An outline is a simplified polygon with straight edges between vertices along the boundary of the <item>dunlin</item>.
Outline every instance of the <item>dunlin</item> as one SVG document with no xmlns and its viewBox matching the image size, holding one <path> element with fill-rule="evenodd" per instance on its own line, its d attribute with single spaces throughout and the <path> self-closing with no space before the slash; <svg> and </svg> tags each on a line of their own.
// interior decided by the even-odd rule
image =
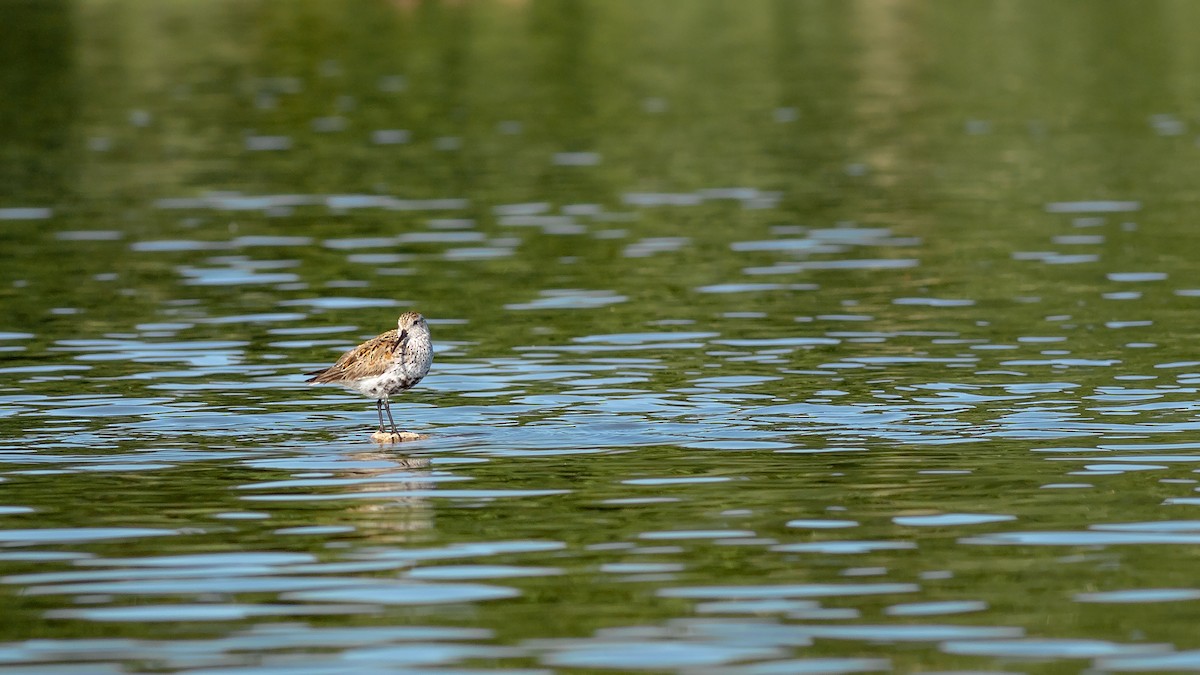
<svg viewBox="0 0 1200 675">
<path fill-rule="evenodd" d="M 430 331 L 424 317 L 419 313 L 407 312 L 399 316 L 397 327 L 363 343 L 341 356 L 335 364 L 325 369 L 306 373 L 312 377 L 306 381 L 311 384 L 337 384 L 356 391 L 376 400 L 377 413 L 379 417 L 379 433 L 385 433 L 383 413 L 386 409 L 393 435 L 399 433 L 391 413 L 389 397 L 416 386 L 428 372 L 432 363 L 433 353 Z"/>
</svg>

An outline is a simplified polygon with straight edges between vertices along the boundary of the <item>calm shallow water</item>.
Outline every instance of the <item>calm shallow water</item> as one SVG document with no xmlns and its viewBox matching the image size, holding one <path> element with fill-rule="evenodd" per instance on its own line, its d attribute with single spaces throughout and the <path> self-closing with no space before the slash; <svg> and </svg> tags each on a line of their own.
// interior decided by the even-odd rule
<svg viewBox="0 0 1200 675">
<path fill-rule="evenodd" d="M 1179 27 L 1200 18 L 1192 4 L 890 3 L 472 3 L 170 3 L 0 5 L 0 24 L 28 27 L 4 63 L 0 240 L 0 672 L 408 673 L 634 671 L 729 673 L 1200 671 L 1200 642 L 1192 630 L 1200 589 L 1193 565 L 1200 542 L 1200 366 L 1193 339 L 1200 278 L 1195 269 L 1196 62 Z M 399 423 L 429 438 L 397 446 L 372 445 L 373 403 L 339 389 L 305 386 L 302 373 L 324 365 L 410 308 L 429 316 L 438 350 L 433 373 L 393 405 Z"/>
</svg>

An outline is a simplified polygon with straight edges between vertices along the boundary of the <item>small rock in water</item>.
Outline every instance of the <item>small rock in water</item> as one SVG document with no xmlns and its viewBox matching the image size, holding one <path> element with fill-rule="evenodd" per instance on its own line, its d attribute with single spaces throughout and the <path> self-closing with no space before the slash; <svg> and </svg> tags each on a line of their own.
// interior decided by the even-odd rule
<svg viewBox="0 0 1200 675">
<path fill-rule="evenodd" d="M 375 431 L 371 436 L 371 440 L 380 444 L 390 444 L 420 440 L 428 438 L 428 436 L 412 432 L 404 431 L 397 433 Z"/>
</svg>

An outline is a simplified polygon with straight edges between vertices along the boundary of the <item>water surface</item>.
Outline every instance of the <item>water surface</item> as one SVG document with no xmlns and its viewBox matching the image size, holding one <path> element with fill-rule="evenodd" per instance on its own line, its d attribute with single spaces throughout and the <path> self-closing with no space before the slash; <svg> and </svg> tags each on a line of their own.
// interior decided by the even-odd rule
<svg viewBox="0 0 1200 675">
<path fill-rule="evenodd" d="M 1197 65 L 1184 27 L 1200 19 L 1190 3 L 605 3 L 127 2 L 0 5 L 9 57 L 0 64 L 0 462 L 0 671 L 269 673 L 680 671 L 734 673 L 1200 671 L 1192 619 L 1200 591 L 1192 565 L 1200 538 L 1199 364 L 1190 327 L 1200 293 L 1190 195 L 1195 186 Z M 394 447 L 370 443 L 375 416 L 370 400 L 302 380 L 409 309 L 428 315 L 438 348 L 433 372 L 393 405 L 398 423 L 428 438 Z"/>
</svg>

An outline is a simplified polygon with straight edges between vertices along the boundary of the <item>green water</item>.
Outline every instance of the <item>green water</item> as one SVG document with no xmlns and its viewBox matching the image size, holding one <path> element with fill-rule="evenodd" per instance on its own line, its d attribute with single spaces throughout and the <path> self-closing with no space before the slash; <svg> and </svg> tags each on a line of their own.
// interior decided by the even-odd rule
<svg viewBox="0 0 1200 675">
<path fill-rule="evenodd" d="M 1197 231 L 1192 219 L 1200 142 L 1200 56 L 1191 34 L 1200 6 L 1186 2 L 624 2 L 360 2 L 0 2 L 0 672 L 411 673 L 440 672 L 1160 672 L 1200 670 L 1197 487 Z M 373 402 L 302 378 L 393 323 L 405 309 L 428 316 L 438 353 L 430 376 L 392 403 L 399 424 L 428 438 L 392 447 L 372 444 Z"/>
</svg>

